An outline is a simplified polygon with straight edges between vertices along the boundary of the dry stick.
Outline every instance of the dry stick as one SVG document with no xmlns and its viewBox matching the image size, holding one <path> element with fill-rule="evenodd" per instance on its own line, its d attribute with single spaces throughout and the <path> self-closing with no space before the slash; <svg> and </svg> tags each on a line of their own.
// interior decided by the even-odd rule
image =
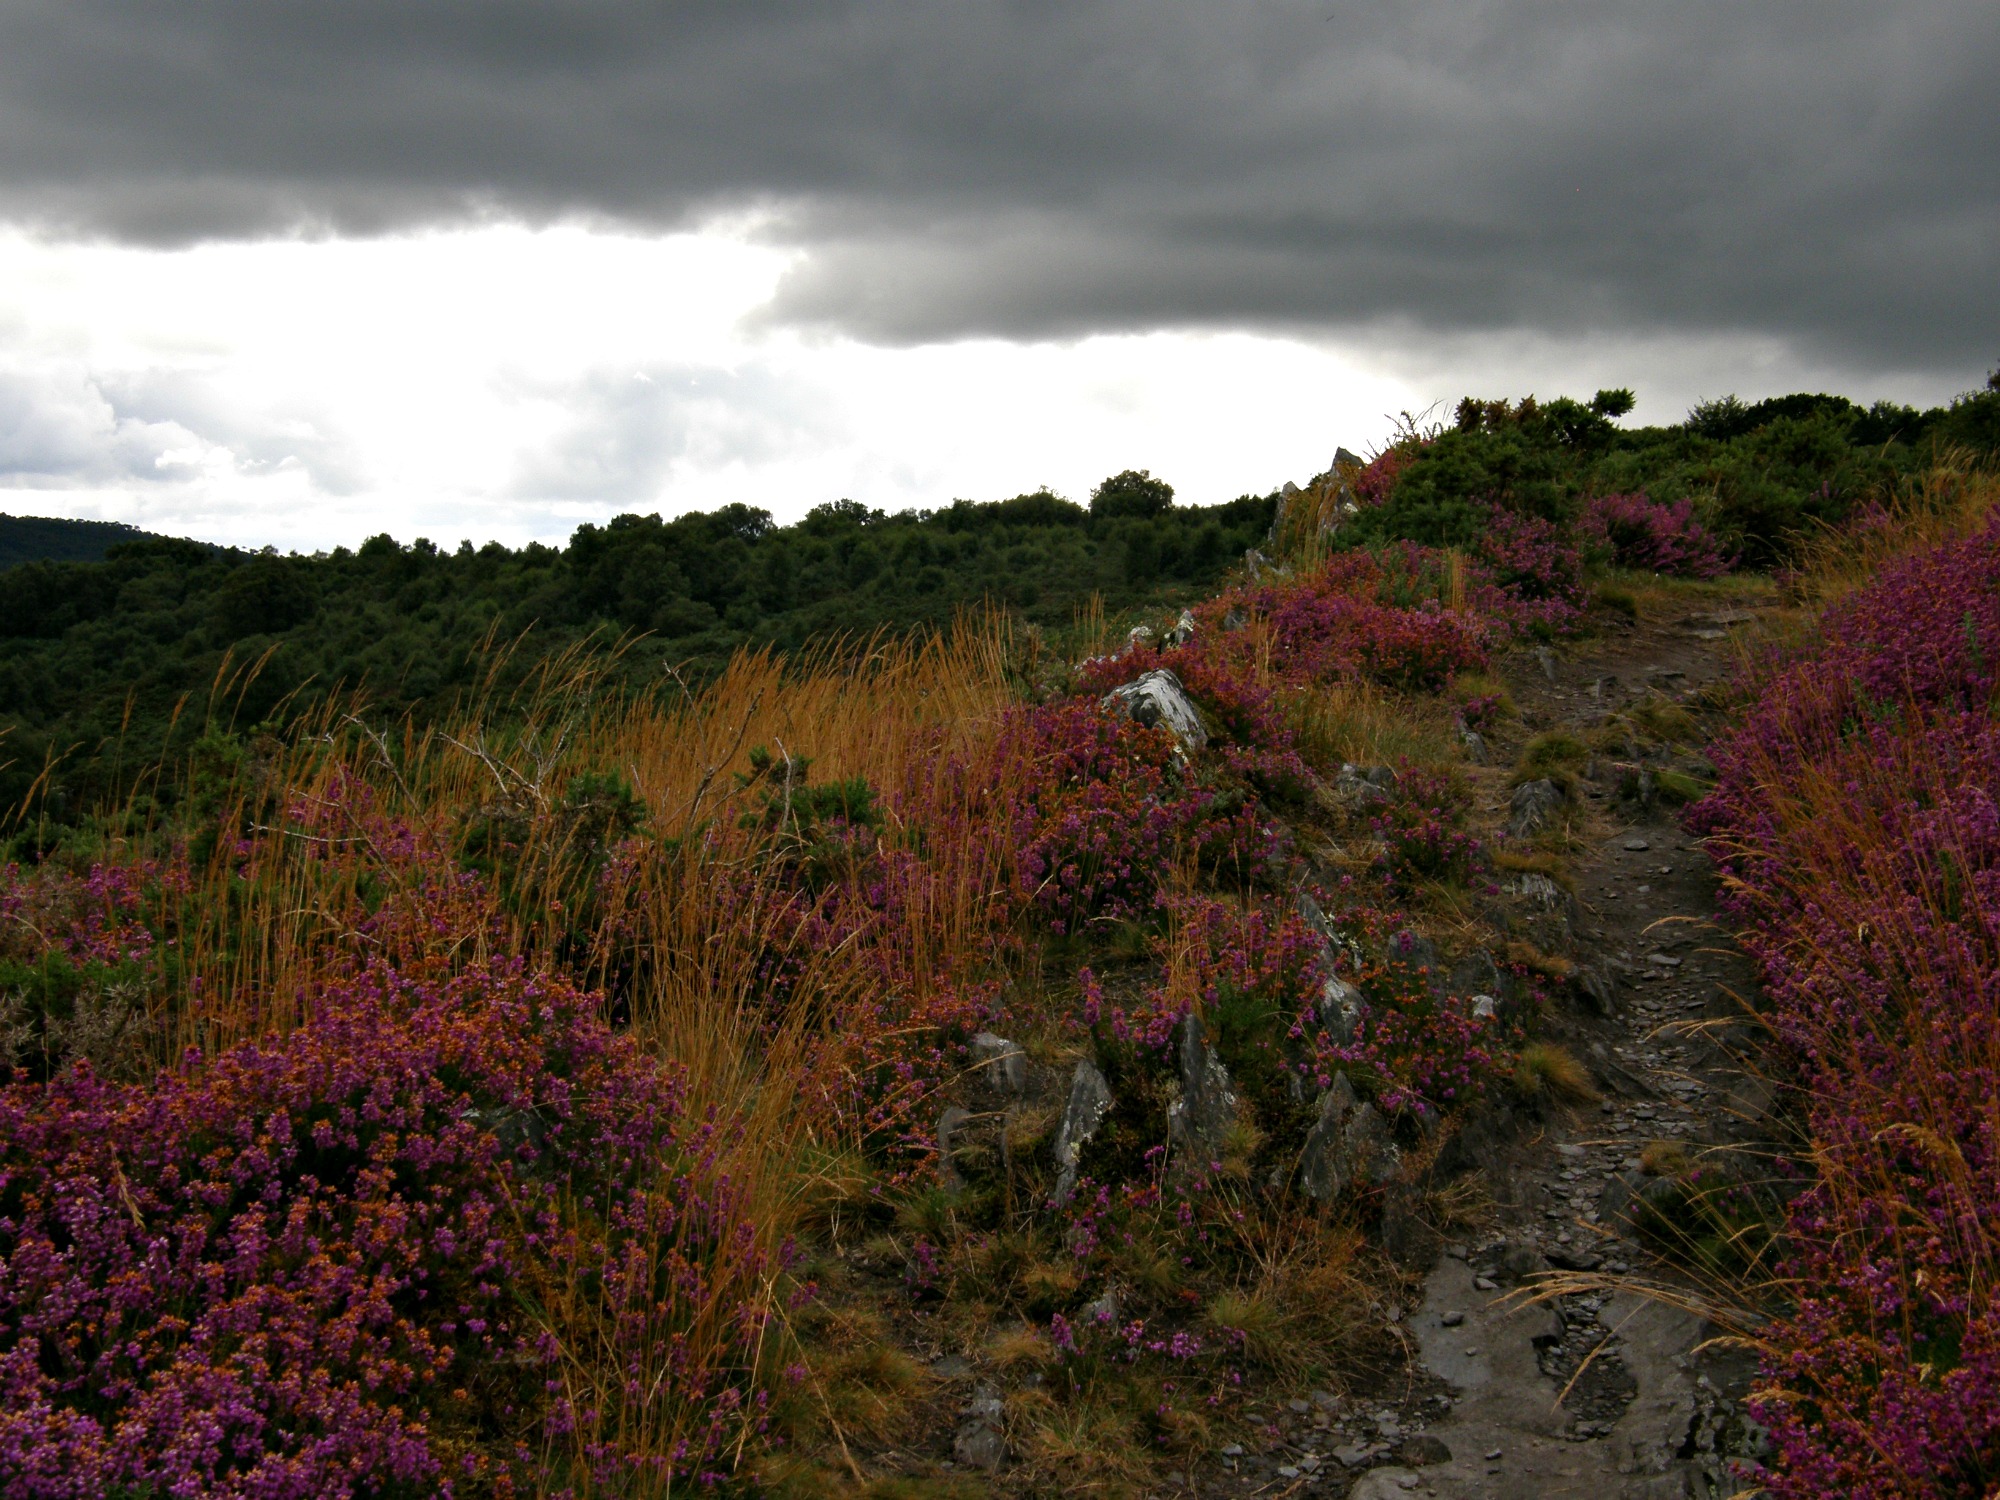
<svg viewBox="0 0 2000 1500">
<path fill-rule="evenodd" d="M 760 686 L 747 710 L 729 750 L 720 760 L 706 768 L 689 805 L 680 836 L 684 839 L 693 827 L 700 805 L 716 775 L 723 767 L 732 762 L 741 746 L 750 724 L 763 699 L 765 689 Z"/>
</svg>

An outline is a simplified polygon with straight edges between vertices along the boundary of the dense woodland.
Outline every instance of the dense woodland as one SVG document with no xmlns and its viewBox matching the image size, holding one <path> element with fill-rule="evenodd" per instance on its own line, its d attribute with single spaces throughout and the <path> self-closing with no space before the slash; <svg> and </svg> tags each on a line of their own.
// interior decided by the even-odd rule
<svg viewBox="0 0 2000 1500">
<path fill-rule="evenodd" d="M 553 650 L 626 646 L 616 677 L 633 690 L 678 690 L 712 677 L 736 650 L 945 626 L 962 610 L 993 604 L 1040 626 L 1066 627 L 1095 596 L 1114 614 L 1200 597 L 1271 530 L 1280 496 L 1248 496 L 1210 507 L 1176 506 L 1172 486 L 1140 470 L 1101 483 L 1086 506 L 1046 492 L 889 515 L 845 499 L 819 506 L 793 526 L 742 504 L 673 518 L 631 515 L 578 528 L 566 547 L 403 543 L 386 534 L 312 557 L 220 548 L 97 524 L 5 519 L 1 529 L 0 652 L 0 807 L 30 815 L 37 831 L 15 835 L 16 853 L 29 853 L 92 807 L 129 794 L 128 768 L 175 756 L 210 730 L 236 734 L 295 715 L 335 691 L 361 691 L 378 721 L 444 712 L 504 654 L 515 677 Z M 1746 405 L 1732 397 L 1702 404 L 1677 426 L 1620 429 L 1632 395 L 1610 390 L 1591 400 L 1461 401 L 1451 422 L 1410 429 L 1357 476 L 1366 504 L 1339 538 L 1350 547 L 1397 538 L 1461 546 L 1480 533 L 1487 505 L 1567 523 L 1590 497 L 1644 492 L 1657 502 L 1683 502 L 1745 567 L 1782 566 L 1793 544 L 1946 447 L 2000 448 L 2000 388 L 1989 386 L 1931 411 L 1806 393 Z"/>
</svg>

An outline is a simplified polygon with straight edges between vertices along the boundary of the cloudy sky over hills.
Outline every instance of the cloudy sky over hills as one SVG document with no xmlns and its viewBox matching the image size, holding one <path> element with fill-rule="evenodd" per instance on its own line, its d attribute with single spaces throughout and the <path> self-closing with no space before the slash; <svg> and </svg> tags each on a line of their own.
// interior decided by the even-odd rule
<svg viewBox="0 0 2000 1500">
<path fill-rule="evenodd" d="M 1397 414 L 1461 396 L 1638 389 L 1638 420 L 1674 421 L 1698 397 L 1823 388 L 1928 404 L 1979 383 L 2000 355 L 1999 29 L 1990 2 L 1629 4 L 899 3 L 428 3 L 9 0 L 0 19 L 0 510 L 109 517 L 216 539 L 312 548 L 369 535 L 561 540 L 579 520 L 747 500 L 787 517 L 844 494 L 888 509 L 1051 486 L 1077 496 L 1110 470 L 1145 465 L 1200 502 L 1268 488 L 1386 438 Z"/>
</svg>

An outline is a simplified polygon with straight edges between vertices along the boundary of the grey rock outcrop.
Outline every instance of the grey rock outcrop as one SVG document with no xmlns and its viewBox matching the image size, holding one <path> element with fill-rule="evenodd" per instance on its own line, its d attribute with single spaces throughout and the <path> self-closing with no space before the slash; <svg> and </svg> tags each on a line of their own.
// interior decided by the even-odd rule
<svg viewBox="0 0 2000 1500">
<path fill-rule="evenodd" d="M 992 1032 L 982 1031 L 971 1038 L 969 1052 L 979 1088 L 1005 1096 L 1019 1096 L 1026 1091 L 1029 1080 L 1027 1055 L 1017 1044 Z"/>
<path fill-rule="evenodd" d="M 1182 1022 L 1178 1059 L 1182 1095 L 1168 1107 L 1169 1137 L 1176 1146 L 1207 1162 L 1217 1157 L 1236 1112 L 1237 1098 L 1231 1090 L 1228 1069 L 1206 1041 L 1199 1018 L 1191 1013 Z"/>
<path fill-rule="evenodd" d="M 1198 750 L 1206 746 L 1208 737 L 1197 710 L 1174 673 L 1165 669 L 1155 669 L 1144 674 L 1133 682 L 1114 689 L 1102 700 L 1103 707 L 1121 709 L 1135 722 L 1148 727 L 1165 725 L 1185 749 Z"/>
<path fill-rule="evenodd" d="M 1192 640 L 1197 631 L 1197 622 L 1191 610 L 1183 608 L 1176 623 L 1164 638 L 1164 645 L 1170 648 L 1177 648 L 1185 645 Z"/>
<path fill-rule="evenodd" d="M 1378 1185 L 1393 1179 L 1401 1162 L 1386 1121 L 1372 1104 L 1359 1102 L 1345 1074 L 1339 1074 L 1321 1097 L 1318 1116 L 1301 1152 L 1297 1178 L 1300 1189 L 1319 1202 L 1331 1201 L 1352 1185 Z"/>
<path fill-rule="evenodd" d="M 1065 1203 L 1075 1190 L 1082 1149 L 1093 1137 L 1113 1103 L 1113 1096 L 1101 1072 L 1088 1059 L 1077 1063 L 1053 1150 L 1059 1174 L 1052 1201 Z"/>
<path fill-rule="evenodd" d="M 1492 996 L 1500 993 L 1503 983 L 1501 974 L 1493 957 L 1487 950 L 1477 949 L 1452 966 L 1447 984 L 1447 993 L 1460 999 L 1482 994 Z"/>
<path fill-rule="evenodd" d="M 1010 1455 L 1004 1432 L 1005 1408 L 1000 1396 L 992 1387 L 982 1385 L 961 1413 L 962 1420 L 954 1435 L 953 1456 L 957 1463 L 966 1467 L 992 1472 L 1000 1468 Z"/>
<path fill-rule="evenodd" d="M 1567 800 L 1564 790 L 1548 779 L 1539 779 L 1525 783 L 1516 789 L 1511 800 L 1507 832 L 1514 837 L 1528 837 L 1545 827 Z"/>
</svg>

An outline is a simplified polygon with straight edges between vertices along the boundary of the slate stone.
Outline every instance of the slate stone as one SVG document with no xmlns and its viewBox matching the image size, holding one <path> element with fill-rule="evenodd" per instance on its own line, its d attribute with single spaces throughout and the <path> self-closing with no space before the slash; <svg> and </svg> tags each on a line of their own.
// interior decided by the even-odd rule
<svg viewBox="0 0 2000 1500">
<path fill-rule="evenodd" d="M 1208 737 L 1197 710 L 1173 672 L 1162 668 L 1147 672 L 1134 681 L 1114 689 L 1102 700 L 1102 707 L 1122 710 L 1135 722 L 1148 727 L 1164 724 L 1184 748 L 1197 751 L 1207 744 Z"/>
<path fill-rule="evenodd" d="M 1516 789 L 1511 800 L 1507 831 L 1513 837 L 1528 837 L 1545 827 L 1567 800 L 1564 791 L 1549 779 L 1539 779 L 1525 783 Z"/>
<path fill-rule="evenodd" d="M 1081 1151 L 1094 1135 L 1113 1102 L 1111 1091 L 1101 1072 L 1088 1059 L 1077 1063 L 1053 1149 L 1059 1175 L 1052 1200 L 1059 1204 L 1067 1201 L 1075 1189 Z"/>
</svg>

